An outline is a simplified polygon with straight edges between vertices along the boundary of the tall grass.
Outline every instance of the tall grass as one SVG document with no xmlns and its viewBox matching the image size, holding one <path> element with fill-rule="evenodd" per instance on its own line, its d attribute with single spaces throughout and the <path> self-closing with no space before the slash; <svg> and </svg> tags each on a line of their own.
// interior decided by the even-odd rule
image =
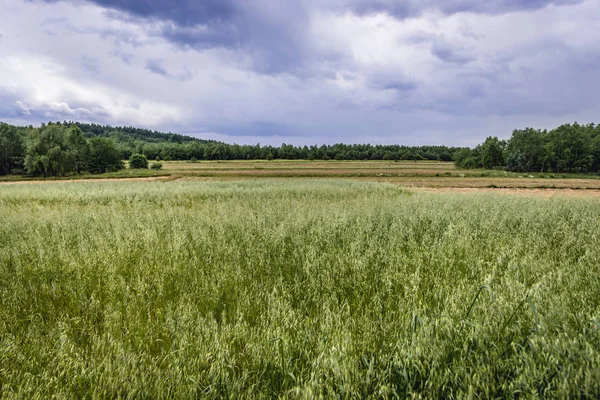
<svg viewBox="0 0 600 400">
<path fill-rule="evenodd" d="M 599 397 L 600 388 L 600 202 L 594 200 L 483 194 L 412 193 L 391 185 L 337 181 L 270 181 L 238 182 L 64 183 L 0 187 L 0 393 L 2 397 L 130 398 L 201 397 L 482 397 Z"/>
</svg>

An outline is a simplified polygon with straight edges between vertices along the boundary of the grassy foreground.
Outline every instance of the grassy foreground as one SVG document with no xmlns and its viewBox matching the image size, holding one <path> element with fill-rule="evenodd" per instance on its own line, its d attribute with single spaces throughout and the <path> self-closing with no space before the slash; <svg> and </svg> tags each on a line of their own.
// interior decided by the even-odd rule
<svg viewBox="0 0 600 400">
<path fill-rule="evenodd" d="M 3 186 L 0 191 L 0 397 L 45 398 L 53 396 L 70 398 L 261 397 L 466 397 L 600 397 L 600 203 L 595 199 L 560 197 L 543 198 L 489 193 L 413 193 L 389 184 L 345 181 L 271 180 L 235 182 L 93 182 Z"/>
</svg>

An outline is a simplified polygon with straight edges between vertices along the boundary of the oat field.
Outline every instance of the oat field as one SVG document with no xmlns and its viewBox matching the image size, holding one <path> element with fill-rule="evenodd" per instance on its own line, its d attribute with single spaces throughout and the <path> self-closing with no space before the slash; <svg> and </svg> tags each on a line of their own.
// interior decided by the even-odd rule
<svg viewBox="0 0 600 400">
<path fill-rule="evenodd" d="M 600 392 L 600 201 L 597 197 L 541 196 L 490 192 L 440 192 L 406 189 L 384 182 L 300 178 L 230 181 L 63 182 L 0 186 L 0 398 L 356 398 L 599 398 Z"/>
</svg>

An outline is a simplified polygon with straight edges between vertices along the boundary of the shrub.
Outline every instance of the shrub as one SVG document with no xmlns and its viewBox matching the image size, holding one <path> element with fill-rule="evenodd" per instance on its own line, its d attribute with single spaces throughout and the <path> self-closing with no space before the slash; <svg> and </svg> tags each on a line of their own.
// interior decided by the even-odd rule
<svg viewBox="0 0 600 400">
<path fill-rule="evenodd" d="M 148 161 L 145 155 L 141 154 L 134 154 L 130 157 L 129 162 L 129 168 L 132 169 L 147 169 L 148 167 Z"/>
<path fill-rule="evenodd" d="M 162 163 L 160 162 L 156 162 L 152 163 L 150 168 L 154 170 L 158 170 L 162 169 Z"/>
</svg>

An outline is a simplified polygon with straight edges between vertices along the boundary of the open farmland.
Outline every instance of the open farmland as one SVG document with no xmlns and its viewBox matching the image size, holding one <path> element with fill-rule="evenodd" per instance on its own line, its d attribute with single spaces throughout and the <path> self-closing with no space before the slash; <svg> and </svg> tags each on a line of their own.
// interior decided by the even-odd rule
<svg viewBox="0 0 600 400">
<path fill-rule="evenodd" d="M 457 169 L 452 163 L 429 161 L 329 161 L 283 160 L 265 161 L 202 161 L 198 162 L 164 161 L 162 170 L 134 169 L 125 169 L 114 173 L 70 175 L 63 177 L 47 178 L 41 181 L 37 178 L 17 175 L 0 177 L 0 185 L 18 182 L 51 182 L 55 180 L 99 180 L 138 179 L 143 180 L 154 179 L 172 181 L 178 180 L 189 181 L 231 181 L 280 178 L 291 179 L 317 178 L 322 179 L 347 179 L 374 182 L 386 182 L 405 187 L 436 188 L 509 188 L 572 189 L 600 190 L 600 175 L 596 174 L 519 173 L 508 172 L 501 170 L 471 170 Z"/>
<path fill-rule="evenodd" d="M 178 398 L 199 397 L 469 397 L 599 397 L 600 393 L 600 200 L 593 196 L 522 196 L 495 190 L 457 192 L 405 189 L 396 184 L 346 179 L 305 179 L 297 178 L 212 181 L 76 182 L 1 186 L 0 193 L 0 396 L 9 398 L 90 397 Z"/>
</svg>

